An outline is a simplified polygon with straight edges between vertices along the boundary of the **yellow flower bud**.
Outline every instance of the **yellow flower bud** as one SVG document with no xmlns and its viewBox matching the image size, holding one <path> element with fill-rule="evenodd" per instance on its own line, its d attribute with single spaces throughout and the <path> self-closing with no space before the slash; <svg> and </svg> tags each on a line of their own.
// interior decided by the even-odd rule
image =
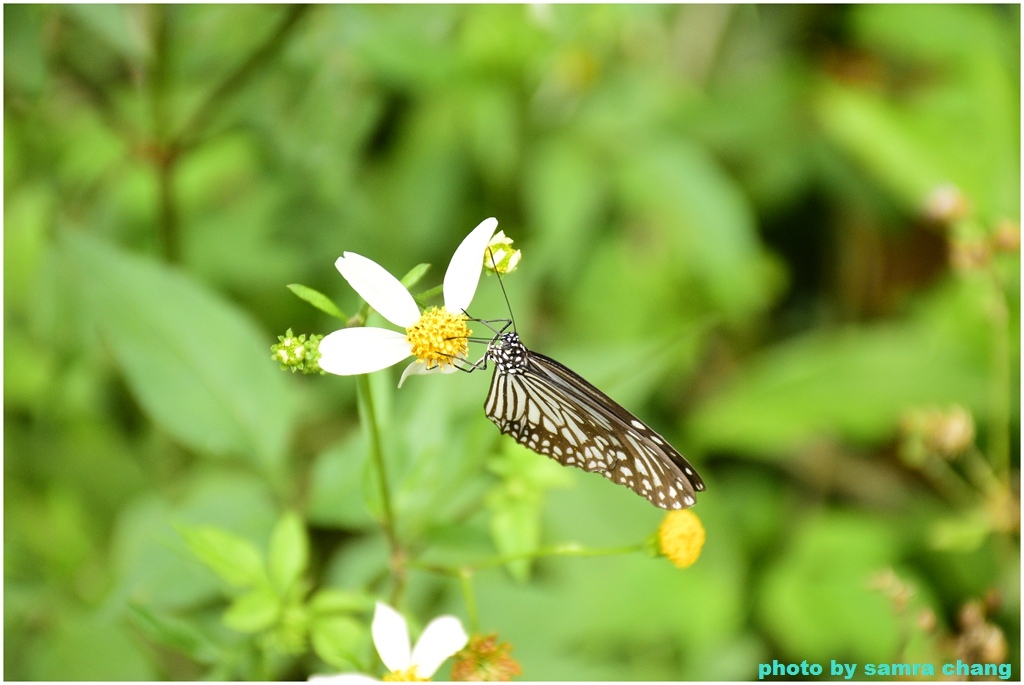
<svg viewBox="0 0 1024 685">
<path fill-rule="evenodd" d="M 658 530 L 658 541 L 661 553 L 670 559 L 678 568 L 687 568 L 698 560 L 705 541 L 705 530 L 700 520 L 695 513 L 688 509 L 673 511 L 667 514 Z"/>
</svg>

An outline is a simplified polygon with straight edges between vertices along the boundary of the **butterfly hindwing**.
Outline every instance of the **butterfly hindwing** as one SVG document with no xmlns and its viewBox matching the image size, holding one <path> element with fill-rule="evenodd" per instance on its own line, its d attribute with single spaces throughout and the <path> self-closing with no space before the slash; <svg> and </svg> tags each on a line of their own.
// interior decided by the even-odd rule
<svg viewBox="0 0 1024 685">
<path fill-rule="evenodd" d="M 669 443 L 645 423 L 576 373 L 555 360 L 535 352 L 530 352 L 531 368 L 536 368 L 548 376 L 562 388 L 566 394 L 573 396 L 581 405 L 589 407 L 594 415 L 605 415 L 613 426 L 612 430 L 623 432 L 626 436 L 641 444 L 650 443 L 650 451 L 667 458 L 675 464 L 692 484 L 692 490 L 704 491 L 704 483 L 690 463 Z"/>
<path fill-rule="evenodd" d="M 502 431 L 533 451 L 549 456 L 562 464 L 601 474 L 614 482 L 630 488 L 660 508 L 669 509 L 687 508 L 695 503 L 694 492 L 705 488 L 703 482 L 687 461 L 658 434 L 591 384 L 555 360 L 527 350 L 513 333 L 502 336 L 487 353 L 497 363 L 485 407 L 486 414 Z"/>
</svg>

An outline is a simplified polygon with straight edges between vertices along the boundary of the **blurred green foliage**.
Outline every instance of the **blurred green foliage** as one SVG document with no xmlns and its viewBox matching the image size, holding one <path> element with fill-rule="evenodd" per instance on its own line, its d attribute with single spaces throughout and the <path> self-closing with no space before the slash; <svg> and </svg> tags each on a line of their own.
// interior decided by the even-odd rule
<svg viewBox="0 0 1024 685">
<path fill-rule="evenodd" d="M 401 607 L 420 624 L 449 611 L 510 642 L 528 680 L 752 679 L 760 661 L 1006 661 L 1020 677 L 1019 424 L 1020 9 L 1016 6 L 229 6 L 4 6 L 4 511 L 4 674 L 7 679 L 300 678 L 374 663 L 366 632 L 373 600 L 402 588 Z M 449 255 L 467 231 L 491 215 L 524 252 L 519 271 L 504 279 L 519 329 L 529 345 L 561 360 L 662 430 L 700 469 L 709 487 L 696 508 L 708 532 L 703 558 L 686 572 L 641 555 L 522 560 L 473 574 L 474 618 L 454 578 L 423 571 L 566 542 L 602 548 L 639 543 L 657 527 L 661 513 L 633 494 L 510 445 L 482 415 L 487 374 L 416 378 L 397 391 L 394 369 L 367 378 L 359 415 L 356 378 L 282 374 L 267 350 L 284 330 L 326 334 L 342 324 L 288 292 L 287 284 L 308 283 L 350 314 L 362 305 L 331 265 L 345 249 L 367 255 L 398 275 L 428 261 L 423 289 L 439 282 Z M 396 567 L 379 524 L 383 504 L 368 453 L 376 434 L 387 459 L 398 539 L 415 564 Z M 477 317 L 507 313 L 495 279 L 485 277 L 472 308 Z"/>
</svg>

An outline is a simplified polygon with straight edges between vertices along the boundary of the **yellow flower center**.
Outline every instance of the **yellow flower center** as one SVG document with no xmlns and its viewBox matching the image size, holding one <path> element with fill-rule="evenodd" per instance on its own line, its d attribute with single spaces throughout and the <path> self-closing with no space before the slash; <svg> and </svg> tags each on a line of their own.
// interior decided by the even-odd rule
<svg viewBox="0 0 1024 685">
<path fill-rule="evenodd" d="M 418 322 L 406 329 L 407 338 L 412 347 L 412 353 L 430 369 L 452 363 L 455 358 L 464 358 L 468 351 L 468 337 L 472 334 L 466 323 L 467 317 L 461 313 L 457 314 L 449 312 L 443 307 L 430 307 L 422 313 Z"/>
<path fill-rule="evenodd" d="M 705 540 L 705 530 L 699 518 L 691 510 L 679 510 L 668 513 L 659 528 L 658 539 L 662 553 L 666 556 L 677 566 L 681 568 L 686 568 L 692 565 L 699 557 Z"/>
<path fill-rule="evenodd" d="M 382 680 L 386 682 L 425 682 L 429 681 L 429 678 L 423 678 L 418 676 L 415 664 L 406 670 L 390 672 L 384 675 Z"/>
</svg>

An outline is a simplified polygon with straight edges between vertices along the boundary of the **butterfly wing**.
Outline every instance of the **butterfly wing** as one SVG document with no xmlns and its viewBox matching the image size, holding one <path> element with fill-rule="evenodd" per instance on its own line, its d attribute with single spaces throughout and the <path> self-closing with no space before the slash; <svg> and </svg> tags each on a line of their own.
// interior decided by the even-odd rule
<svg viewBox="0 0 1024 685">
<path fill-rule="evenodd" d="M 663 509 L 687 508 L 695 503 L 694 492 L 705 489 L 703 482 L 689 463 L 657 433 L 601 391 L 557 361 L 531 351 L 518 373 L 505 373 L 496 368 L 485 406 L 486 415 L 505 433 L 533 451 L 552 457 L 562 464 L 601 474 L 612 481 L 628 487 Z"/>
</svg>

